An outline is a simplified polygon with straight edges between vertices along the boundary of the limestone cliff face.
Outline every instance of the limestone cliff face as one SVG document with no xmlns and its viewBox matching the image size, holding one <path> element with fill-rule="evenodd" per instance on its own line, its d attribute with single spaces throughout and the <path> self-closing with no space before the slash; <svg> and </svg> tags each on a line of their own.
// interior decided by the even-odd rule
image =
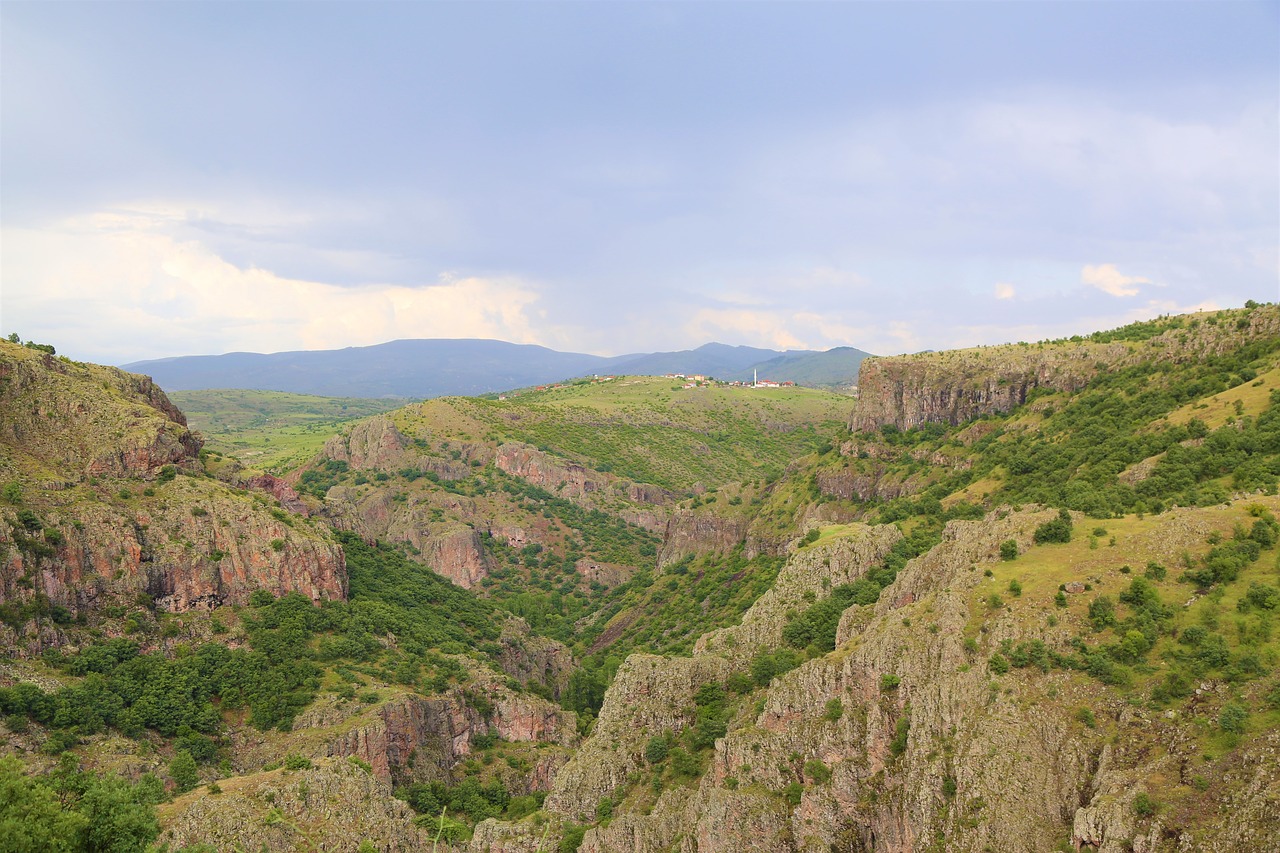
<svg viewBox="0 0 1280 853">
<path fill-rule="evenodd" d="M 1087 340 L 1049 344 L 1020 344 L 883 358 L 869 358 L 862 362 L 859 375 L 859 398 L 849 423 L 853 430 L 872 430 L 890 424 L 904 430 L 926 423 L 958 424 L 984 415 L 1008 411 L 1026 401 L 1028 393 L 1038 388 L 1069 392 L 1077 391 L 1100 372 L 1155 359 L 1177 363 L 1192 361 L 1239 348 L 1243 343 L 1280 337 L 1280 305 L 1267 305 L 1252 309 L 1218 312 L 1139 342 L 1098 343 Z"/>
</svg>

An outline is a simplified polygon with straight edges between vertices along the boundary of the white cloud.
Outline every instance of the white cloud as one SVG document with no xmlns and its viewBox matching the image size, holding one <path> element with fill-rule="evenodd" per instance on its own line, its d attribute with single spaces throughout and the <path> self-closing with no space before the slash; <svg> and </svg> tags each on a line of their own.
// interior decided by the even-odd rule
<svg viewBox="0 0 1280 853">
<path fill-rule="evenodd" d="M 483 277 L 446 274 L 417 286 L 375 283 L 350 287 L 280 276 L 269 270 L 232 264 L 199 241 L 172 237 L 169 212 L 117 211 L 78 218 L 47 229 L 4 229 L 4 328 L 31 338 L 46 339 L 74 357 L 117 363 L 144 358 L 241 350 L 264 352 L 368 345 L 398 338 L 451 337 L 497 338 L 522 343 L 541 343 L 541 330 L 529 317 L 538 296 L 532 284 L 514 277 Z"/>
<path fill-rule="evenodd" d="M 1082 270 L 1081 279 L 1082 283 L 1092 286 L 1114 297 L 1125 297 L 1138 295 L 1140 289 L 1135 285 L 1152 283 L 1148 278 L 1125 276 L 1112 264 L 1101 264 L 1099 265 L 1085 265 Z"/>
<path fill-rule="evenodd" d="M 1000 300 L 1006 300 L 1013 299 L 1016 295 L 1015 287 L 1011 284 L 1007 283 L 996 283 L 994 291 L 995 297 Z"/>
</svg>

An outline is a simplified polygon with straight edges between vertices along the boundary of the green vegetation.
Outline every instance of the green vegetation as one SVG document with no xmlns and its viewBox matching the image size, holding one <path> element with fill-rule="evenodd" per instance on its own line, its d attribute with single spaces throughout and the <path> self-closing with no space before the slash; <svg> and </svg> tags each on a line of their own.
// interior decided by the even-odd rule
<svg viewBox="0 0 1280 853">
<path fill-rule="evenodd" d="M 135 784 L 115 776 L 81 772 L 74 760 L 62 760 L 53 772 L 43 777 L 28 776 L 18 758 L 3 757 L 0 763 L 0 848 L 17 853 L 42 853 L 46 851 L 143 851 L 159 833 L 154 806 L 165 799 L 164 787 L 156 777 L 148 775 Z"/>
<path fill-rule="evenodd" d="M 404 404 L 405 400 L 322 397 L 270 391 L 214 389 L 209 390 L 169 392 L 168 396 L 186 415 L 190 426 L 203 434 L 207 450 L 238 459 L 246 465 L 274 472 L 287 471 L 317 454 L 328 438 L 350 421 L 391 410 Z"/>
</svg>

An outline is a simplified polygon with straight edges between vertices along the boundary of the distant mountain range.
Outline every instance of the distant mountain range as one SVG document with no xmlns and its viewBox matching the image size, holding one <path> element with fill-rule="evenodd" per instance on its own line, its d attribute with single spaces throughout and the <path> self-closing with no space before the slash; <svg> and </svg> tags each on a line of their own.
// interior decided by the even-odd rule
<svg viewBox="0 0 1280 853">
<path fill-rule="evenodd" d="M 479 339 L 417 339 L 333 350 L 186 356 L 122 364 L 123 369 L 151 376 L 161 387 L 173 391 L 230 388 L 279 391 L 337 397 L 399 397 L 420 399 L 453 395 L 474 395 L 536 385 L 592 374 L 659 375 L 670 373 L 701 374 L 723 379 L 749 380 L 757 370 L 760 378 L 816 387 L 840 388 L 853 384 L 866 352 L 846 346 L 826 351 L 784 351 L 710 343 L 692 350 L 607 357 L 555 351 L 545 347 Z"/>
</svg>

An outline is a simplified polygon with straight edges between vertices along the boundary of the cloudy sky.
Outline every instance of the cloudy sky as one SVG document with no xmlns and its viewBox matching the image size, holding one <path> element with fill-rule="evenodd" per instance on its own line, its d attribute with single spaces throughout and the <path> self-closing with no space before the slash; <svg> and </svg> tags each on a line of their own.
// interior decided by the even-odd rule
<svg viewBox="0 0 1280 853">
<path fill-rule="evenodd" d="M 1061 336 L 1168 313 L 1280 299 L 1280 2 L 904 3 L 33 3 L 4 1 L 0 14 L 0 332 L 51 343 L 72 357 L 111 363 L 184 354 L 334 348 L 416 337 L 487 337 L 601 354 L 687 348 L 712 340 L 785 349 L 852 345 L 878 354 Z"/>
</svg>

